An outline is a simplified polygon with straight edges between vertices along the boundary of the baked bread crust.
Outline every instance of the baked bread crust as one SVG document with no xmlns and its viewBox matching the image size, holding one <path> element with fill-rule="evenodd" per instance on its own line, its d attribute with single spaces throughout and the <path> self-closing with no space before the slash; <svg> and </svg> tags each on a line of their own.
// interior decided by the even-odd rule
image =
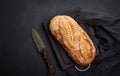
<svg viewBox="0 0 120 76">
<path fill-rule="evenodd" d="M 54 17 L 53 17 L 51 21 L 50 22 L 49 28 L 54 38 L 57 39 L 57 40 L 67 52 L 68 54 L 75 62 L 76 63 L 80 65 L 84 65 L 83 66 L 90 64 L 94 59 L 96 55 L 96 50 L 94 45 L 92 41 L 88 35 L 87 34 L 82 27 L 80 27 L 78 23 L 72 18 L 69 16 L 63 15 L 59 15 Z"/>
</svg>

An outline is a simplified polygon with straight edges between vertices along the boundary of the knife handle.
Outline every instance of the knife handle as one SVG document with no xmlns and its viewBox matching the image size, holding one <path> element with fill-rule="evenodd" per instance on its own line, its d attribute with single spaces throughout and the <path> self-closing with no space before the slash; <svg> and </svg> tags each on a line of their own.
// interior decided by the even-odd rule
<svg viewBox="0 0 120 76">
<path fill-rule="evenodd" d="M 49 69 L 50 73 L 54 73 L 55 71 L 55 69 L 52 62 L 48 52 L 47 53 L 47 49 L 45 48 L 41 50 L 44 50 L 42 52 L 45 60 Z"/>
</svg>

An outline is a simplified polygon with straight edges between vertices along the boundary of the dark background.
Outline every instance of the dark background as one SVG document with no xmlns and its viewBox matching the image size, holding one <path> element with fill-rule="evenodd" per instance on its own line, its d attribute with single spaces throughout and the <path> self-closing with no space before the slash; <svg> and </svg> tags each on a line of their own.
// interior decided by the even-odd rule
<svg viewBox="0 0 120 76">
<path fill-rule="evenodd" d="M 94 10 L 106 13 L 117 18 L 120 18 L 120 1 L 118 0 L 3 0 L 1 6 L 2 4 L 1 16 L 2 20 L 0 26 L 0 71 L 0 76 L 7 76 L 5 75 L 14 76 L 46 76 L 48 72 L 45 64 L 43 59 L 40 54 L 39 55 L 36 49 L 31 36 L 31 32 L 32 28 L 34 28 L 40 31 L 40 34 L 42 37 L 49 50 L 49 51 L 52 56 L 54 63 L 53 61 L 54 64 L 57 68 L 56 76 L 59 76 L 65 72 L 60 70 L 60 68 L 56 58 L 55 58 L 53 52 L 52 54 L 52 49 L 49 42 L 45 32 L 44 31 L 43 27 L 41 26 L 41 22 L 46 18 L 50 16 L 52 16 L 58 13 L 62 13 L 62 12 L 78 8 L 80 8 L 92 11 L 93 10 Z M 57 72 L 59 73 L 61 74 L 57 74 Z M 72 70 L 71 73 L 73 72 L 74 73 Z"/>
</svg>

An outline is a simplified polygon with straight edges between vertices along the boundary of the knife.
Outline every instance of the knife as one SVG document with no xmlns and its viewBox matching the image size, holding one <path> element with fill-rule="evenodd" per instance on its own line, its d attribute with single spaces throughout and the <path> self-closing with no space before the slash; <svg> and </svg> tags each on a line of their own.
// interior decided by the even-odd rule
<svg viewBox="0 0 120 76">
<path fill-rule="evenodd" d="M 47 64 L 48 68 L 50 72 L 50 73 L 54 73 L 55 71 L 55 69 L 52 62 L 48 52 L 47 53 L 47 49 L 40 36 L 38 32 L 33 28 L 32 30 L 32 34 L 33 40 L 38 50 L 38 52 L 42 53 L 45 60 Z"/>
</svg>

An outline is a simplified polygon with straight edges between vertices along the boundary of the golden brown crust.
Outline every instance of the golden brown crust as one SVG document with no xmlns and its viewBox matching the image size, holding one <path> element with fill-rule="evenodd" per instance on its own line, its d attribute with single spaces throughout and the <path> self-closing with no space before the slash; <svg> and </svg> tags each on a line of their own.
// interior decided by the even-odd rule
<svg viewBox="0 0 120 76">
<path fill-rule="evenodd" d="M 59 40 L 58 41 L 67 52 L 70 57 L 78 64 L 83 65 L 87 65 L 91 63 L 94 59 L 96 54 L 96 50 L 94 45 L 92 41 L 85 31 L 84 31 L 74 19 L 69 16 L 63 15 L 57 15 L 59 16 L 55 16 L 50 22 L 50 23 L 49 27 L 51 32 L 55 39 Z"/>
</svg>

